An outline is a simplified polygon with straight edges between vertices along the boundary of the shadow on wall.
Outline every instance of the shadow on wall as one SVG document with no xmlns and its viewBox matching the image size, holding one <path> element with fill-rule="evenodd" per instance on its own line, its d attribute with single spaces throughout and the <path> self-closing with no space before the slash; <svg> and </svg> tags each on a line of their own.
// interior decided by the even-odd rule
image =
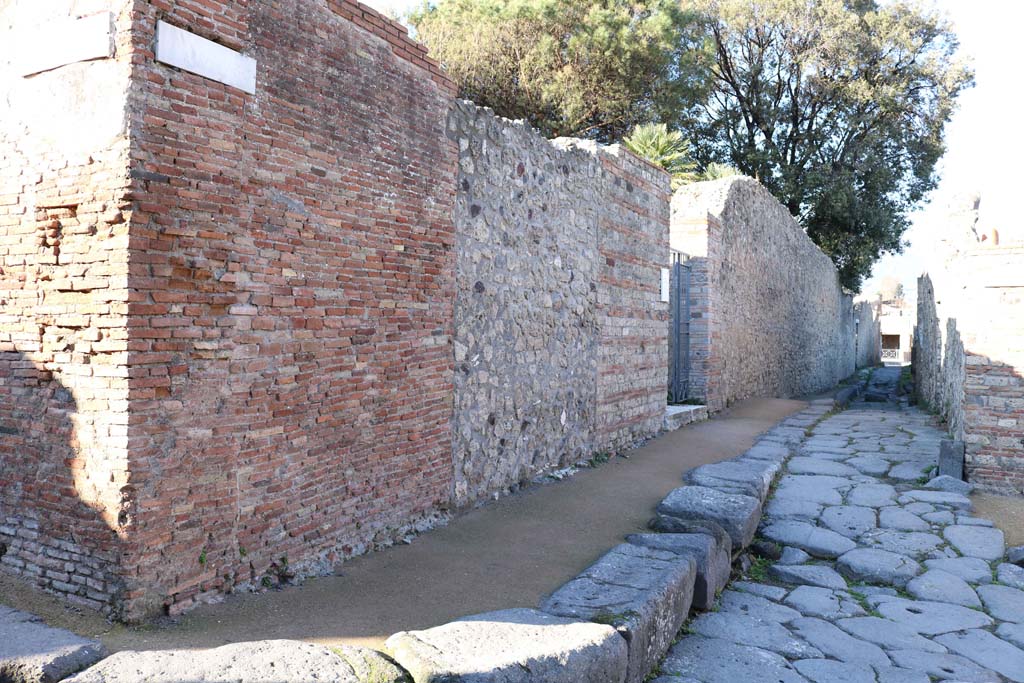
<svg viewBox="0 0 1024 683">
<path fill-rule="evenodd" d="M 117 531 L 106 522 L 101 510 L 82 500 L 75 482 L 85 464 L 80 452 L 76 423 L 79 408 L 73 394 L 52 373 L 22 352 L 0 349 L 0 570 L 20 576 L 42 588 L 63 595 L 75 603 L 109 613 L 112 598 L 122 589 L 114 571 L 122 545 Z"/>
</svg>

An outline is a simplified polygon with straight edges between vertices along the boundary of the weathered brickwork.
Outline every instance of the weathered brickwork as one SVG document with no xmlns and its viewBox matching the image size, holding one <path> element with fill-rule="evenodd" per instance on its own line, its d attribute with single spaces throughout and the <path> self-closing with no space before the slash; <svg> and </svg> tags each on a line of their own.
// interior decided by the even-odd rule
<svg viewBox="0 0 1024 683">
<path fill-rule="evenodd" d="M 966 442 L 965 469 L 968 480 L 995 489 L 1024 493 L 1024 277 L 1020 271 L 1024 260 L 1024 245 L 1019 244 L 970 248 L 954 255 L 939 274 L 921 276 L 918 285 L 918 323 L 915 332 L 915 371 L 919 401 L 946 418 L 952 438 Z"/>
<path fill-rule="evenodd" d="M 711 410 L 719 410 L 740 399 L 755 396 L 799 396 L 828 388 L 853 373 L 856 363 L 852 300 L 839 283 L 836 271 L 829 258 L 817 248 L 783 206 L 752 178 L 735 177 L 685 186 L 676 192 L 672 201 L 672 248 L 691 255 L 692 276 L 691 395 L 705 400 Z"/>
<path fill-rule="evenodd" d="M 79 3 L 78 11 L 108 11 L 116 29 L 118 58 L 78 64 L 24 78 L 12 71 L 16 64 L 0 63 L 0 91 L 4 104 L 0 140 L 0 567 L 85 605 L 105 609 L 123 593 L 120 563 L 132 502 L 127 460 L 128 400 L 127 334 L 130 201 L 126 198 L 128 145 L 124 116 L 130 69 L 126 45 L 131 19 L 126 2 Z M 0 13 L 0 37 L 75 16 L 70 2 L 11 2 Z M 81 97 L 81 93 L 106 93 L 102 101 Z"/>
<path fill-rule="evenodd" d="M 180 610 L 238 587 L 296 571 L 313 570 L 435 520 L 451 492 L 452 329 L 455 147 L 443 130 L 454 87 L 399 25 L 356 3 L 303 0 L 252 3 L 139 1 L 119 3 L 113 58 L 68 65 L 30 79 L 10 74 L 24 93 L 26 115 L 73 102 L 60 140 L 25 115 L 23 126 L 4 130 L 0 216 L 4 283 L 0 468 L 3 565 L 57 591 L 118 608 L 124 619 Z M 252 56 L 258 64 L 256 95 L 159 63 L 152 52 L 157 19 Z M 61 3 L 64 15 L 85 14 L 84 3 Z M 16 22 L 5 6 L 4 25 Z"/>
<path fill-rule="evenodd" d="M 659 300 L 660 269 L 667 249 L 668 176 L 625 151 L 567 139 L 548 141 L 521 122 L 507 121 L 467 101 L 453 107 L 448 130 L 461 149 L 456 207 L 458 288 L 455 312 L 455 499 L 460 505 L 509 488 L 544 471 L 588 457 L 595 451 L 618 448 L 657 432 L 664 409 L 664 369 L 666 361 L 666 305 Z"/>
</svg>

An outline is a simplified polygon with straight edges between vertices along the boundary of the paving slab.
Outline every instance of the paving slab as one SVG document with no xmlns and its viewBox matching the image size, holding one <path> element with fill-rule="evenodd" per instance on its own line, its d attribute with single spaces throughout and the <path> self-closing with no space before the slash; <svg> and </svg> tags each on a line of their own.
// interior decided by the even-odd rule
<svg viewBox="0 0 1024 683">
<path fill-rule="evenodd" d="M 412 675 L 415 683 L 475 683 L 621 683 L 625 681 L 628 658 L 626 642 L 615 629 L 607 625 L 558 617 L 531 609 L 511 609 L 477 615 L 422 631 L 399 632 L 387 639 L 385 647 L 395 660 Z"/>
<path fill-rule="evenodd" d="M 895 650 L 889 653 L 894 662 L 898 666 L 922 672 L 941 680 L 955 681 L 959 683 L 1000 683 L 999 675 L 961 656 L 953 654 L 939 654 L 932 652 L 925 652 L 914 650 Z"/>
<path fill-rule="evenodd" d="M 0 605 L 0 681 L 15 683 L 49 683 L 59 681 L 95 663 L 107 654 L 106 648 L 97 641 L 83 638 L 69 631 L 48 626 L 33 614 Z"/>
<path fill-rule="evenodd" d="M 1013 564 L 1003 563 L 997 566 L 997 580 L 1001 583 L 1017 589 L 1024 589 L 1024 568 Z"/>
<path fill-rule="evenodd" d="M 762 531 L 763 536 L 784 545 L 795 547 L 801 549 L 815 557 L 828 559 L 837 557 L 855 548 L 857 544 L 848 538 L 828 529 L 821 528 L 808 523 L 795 520 L 782 520 L 769 523 Z"/>
<path fill-rule="evenodd" d="M 1008 623 L 1002 623 L 996 629 L 995 634 L 1000 638 L 1020 648 L 1024 649 L 1024 624 Z"/>
<path fill-rule="evenodd" d="M 540 604 L 541 611 L 561 617 L 594 621 L 613 626 L 626 641 L 628 648 L 627 682 L 640 683 L 666 652 L 689 613 L 695 584 L 696 560 L 689 555 L 625 543 L 614 548 L 574 579 L 562 586 Z"/>
<path fill-rule="evenodd" d="M 880 647 L 854 637 L 825 620 L 809 617 L 802 617 L 791 622 L 790 626 L 796 634 L 827 655 L 841 661 L 858 664 L 886 666 L 891 664 L 890 659 Z"/>
<path fill-rule="evenodd" d="M 944 536 L 963 556 L 974 557 L 989 561 L 1001 559 L 1005 552 L 1005 540 L 1003 532 L 998 529 L 959 524 L 946 527 L 943 531 Z"/>
<path fill-rule="evenodd" d="M 881 507 L 893 505 L 897 495 L 896 489 L 892 485 L 886 484 L 879 483 L 875 484 L 862 484 L 855 487 L 851 490 L 847 496 L 847 504 L 852 505 L 872 507 Z"/>
<path fill-rule="evenodd" d="M 980 558 L 961 557 L 933 559 L 925 560 L 924 564 L 929 569 L 939 569 L 955 575 L 972 584 L 984 584 L 991 583 L 993 579 L 991 565 Z"/>
<path fill-rule="evenodd" d="M 786 464 L 787 470 L 792 474 L 829 475 L 841 477 L 847 477 L 859 474 L 859 470 L 842 463 L 814 457 L 801 456 L 790 459 Z"/>
<path fill-rule="evenodd" d="M 890 507 L 884 507 L 879 510 L 879 527 L 886 529 L 893 529 L 903 531 L 928 531 L 932 528 L 929 523 L 917 515 L 901 507 L 892 506 Z"/>
<path fill-rule="evenodd" d="M 802 676 L 815 683 L 876 683 L 875 673 L 871 666 L 861 665 L 824 659 L 807 659 L 794 662 L 793 666 Z"/>
<path fill-rule="evenodd" d="M 878 677 L 876 683 L 931 683 L 932 679 L 926 673 L 898 667 L 874 667 Z"/>
<path fill-rule="evenodd" d="M 748 681 L 770 681 L 774 683 L 806 683 L 806 679 L 802 676 L 781 656 L 764 649 L 741 645 L 725 640 L 694 635 L 682 639 L 672 648 L 660 667 L 664 674 L 685 679 L 689 677 L 702 683 L 738 683 Z"/>
<path fill-rule="evenodd" d="M 820 523 L 833 531 L 849 538 L 855 539 L 864 533 L 876 528 L 878 524 L 878 519 L 875 509 L 867 507 L 847 505 L 843 506 L 831 506 L 824 509 L 820 518 Z"/>
<path fill-rule="evenodd" d="M 361 677 L 348 660 L 324 646 L 289 640 L 273 640 L 238 643 L 205 650 L 121 651 L 69 679 L 65 683 L 189 683 L 305 683 L 312 680 L 328 683 L 364 683 L 375 679 Z M 399 683 L 409 680 L 401 670 L 378 655 L 380 665 L 376 669 L 377 680 L 387 683 Z M 365 659 L 356 666 L 364 667 Z"/>
<path fill-rule="evenodd" d="M 1017 683 L 1024 683 L 1024 651 L 986 631 L 976 629 L 938 636 L 936 640 L 953 652 L 973 661 L 984 668 L 994 671 Z"/>
<path fill-rule="evenodd" d="M 938 569 L 929 570 L 909 581 L 906 587 L 906 591 L 918 599 L 941 602 L 947 602 L 975 608 L 981 608 L 981 602 L 976 593 L 965 580 L 954 574 Z"/>
<path fill-rule="evenodd" d="M 870 583 L 892 585 L 902 588 L 910 580 L 921 572 L 921 565 L 913 559 L 905 555 L 875 548 L 856 548 L 839 557 L 836 563 L 836 569 L 850 580 Z"/>
<path fill-rule="evenodd" d="M 769 570 L 770 575 L 776 580 L 790 584 L 820 587 L 831 589 L 847 589 L 847 584 L 844 578 L 832 568 L 827 566 L 806 564 L 802 565 L 792 565 L 774 564 Z"/>
<path fill-rule="evenodd" d="M 684 486 L 671 491 L 657 507 L 658 514 L 688 519 L 693 518 L 709 520 L 719 525 L 729 534 L 734 549 L 744 548 L 750 543 L 754 536 L 761 514 L 761 500 L 750 496 L 723 493 L 714 489 L 701 486 Z"/>
<path fill-rule="evenodd" d="M 785 604 L 798 610 L 805 616 L 810 616 L 830 620 L 861 616 L 865 614 L 865 610 L 844 591 L 837 591 L 822 587 L 805 585 L 794 589 L 784 600 Z"/>
<path fill-rule="evenodd" d="M 864 533 L 860 539 L 862 544 L 903 555 L 918 557 L 925 555 L 935 550 L 944 543 L 942 538 L 932 533 L 899 531 L 888 529 L 883 529 Z"/>
<path fill-rule="evenodd" d="M 871 616 L 849 618 L 841 619 L 836 622 L 837 626 L 853 636 L 862 640 L 873 643 L 886 649 L 904 649 L 943 653 L 946 652 L 946 648 L 919 634 L 909 627 L 887 619 Z"/>
<path fill-rule="evenodd" d="M 802 639 L 795 636 L 786 628 L 777 622 L 759 620 L 741 613 L 731 612 L 714 612 L 700 615 L 690 625 L 690 630 L 694 633 L 710 638 L 716 638 L 743 645 L 747 645 L 771 651 L 789 658 L 808 658 L 821 657 L 822 653 Z"/>
<path fill-rule="evenodd" d="M 947 505 L 954 508 L 966 510 L 970 510 L 972 506 L 970 499 L 962 494 L 952 492 L 923 490 L 911 490 L 901 495 L 900 500 L 901 504 L 913 502 L 923 502 L 935 504 Z"/>
<path fill-rule="evenodd" d="M 789 591 L 783 587 L 769 585 L 746 581 L 734 581 L 731 585 L 733 589 L 759 596 L 775 601 L 779 601 L 783 600 Z"/>
<path fill-rule="evenodd" d="M 950 632 L 992 626 L 994 622 L 991 617 L 981 611 L 947 603 L 897 598 L 880 603 L 875 607 L 881 616 L 901 624 L 922 635 L 937 635 Z"/>
<path fill-rule="evenodd" d="M 631 544 L 691 557 L 695 562 L 695 577 L 692 604 L 694 608 L 706 610 L 711 608 L 717 595 L 728 582 L 731 571 L 731 545 L 727 536 L 723 539 L 711 535 L 699 533 L 662 533 L 658 534 L 632 534 L 626 537 L 626 541 Z"/>
<path fill-rule="evenodd" d="M 729 589 L 723 592 L 719 601 L 719 609 L 726 612 L 743 613 L 761 621 L 770 621 L 780 623 L 787 623 L 801 616 L 800 612 L 762 597 L 747 593 Z"/>
<path fill-rule="evenodd" d="M 1000 620 L 1018 623 L 1024 623 L 1024 591 L 1013 587 L 993 584 L 978 587 L 977 592 L 983 603 L 988 613 Z"/>
</svg>

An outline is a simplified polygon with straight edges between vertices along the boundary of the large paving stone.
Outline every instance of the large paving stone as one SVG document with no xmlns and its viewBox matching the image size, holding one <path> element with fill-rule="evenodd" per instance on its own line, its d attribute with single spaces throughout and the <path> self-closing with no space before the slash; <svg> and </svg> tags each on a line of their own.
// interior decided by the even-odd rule
<svg viewBox="0 0 1024 683">
<path fill-rule="evenodd" d="M 802 676 L 815 683 L 876 683 L 875 671 L 870 666 L 823 659 L 807 659 L 794 662 L 793 666 Z"/>
<path fill-rule="evenodd" d="M 913 481 L 919 479 L 927 474 L 929 468 L 933 467 L 935 463 L 918 461 L 909 461 L 895 465 L 889 472 L 887 476 L 892 479 L 903 481 Z"/>
<path fill-rule="evenodd" d="M 847 477 L 860 474 L 859 470 L 841 463 L 812 457 L 793 457 L 786 465 L 788 471 L 793 474 L 829 475 L 841 477 Z"/>
<path fill-rule="evenodd" d="M 938 569 L 931 569 L 909 581 L 906 587 L 907 592 L 919 599 L 957 604 L 969 607 L 981 608 L 981 602 L 974 590 L 961 578 L 948 572 Z"/>
<path fill-rule="evenodd" d="M 815 557 L 828 559 L 836 557 L 856 547 L 855 543 L 849 539 L 833 531 L 815 526 L 809 523 L 796 520 L 780 520 L 769 523 L 762 531 L 763 536 L 784 545 L 800 548 Z"/>
<path fill-rule="evenodd" d="M 691 678 L 702 683 L 738 683 L 748 681 L 769 681 L 773 683 L 807 683 L 805 679 L 793 669 L 783 657 L 764 649 L 741 645 L 725 640 L 697 635 L 691 635 L 681 639 L 670 651 L 660 666 L 662 673 L 684 679 Z"/>
<path fill-rule="evenodd" d="M 891 506 L 881 508 L 879 512 L 879 527 L 887 529 L 893 529 L 903 531 L 928 531 L 931 529 L 930 524 L 918 516 L 900 507 Z"/>
<path fill-rule="evenodd" d="M 615 547 L 578 576 L 561 587 L 541 603 L 540 610 L 557 616 L 595 621 L 612 625 L 624 638 L 628 647 L 627 682 L 640 683 L 665 653 L 689 613 L 695 580 L 696 562 L 692 556 L 625 543 Z"/>
<path fill-rule="evenodd" d="M 911 490 L 900 496 L 901 505 L 912 502 L 924 502 L 934 504 L 947 505 L 959 509 L 970 510 L 972 506 L 970 499 L 962 494 L 951 492 L 928 490 Z"/>
<path fill-rule="evenodd" d="M 911 558 L 900 554 L 878 549 L 866 548 L 856 548 L 839 557 L 835 565 L 837 570 L 850 580 L 904 587 L 908 581 L 921 572 L 921 565 Z"/>
<path fill-rule="evenodd" d="M 999 625 L 995 632 L 998 637 L 1010 643 L 1015 645 L 1019 648 L 1024 649 L 1024 624 L 1011 623 L 1007 622 Z"/>
<path fill-rule="evenodd" d="M 106 650 L 100 643 L 80 637 L 68 631 L 50 627 L 33 614 L 0 605 L 0 681 L 15 683 L 48 683 L 58 681 L 97 662 L 106 654 Z"/>
<path fill-rule="evenodd" d="M 790 659 L 820 657 L 822 653 L 795 636 L 781 624 L 771 621 L 761 621 L 741 613 L 731 612 L 712 612 L 700 616 L 690 624 L 690 630 L 694 633 L 710 638 L 717 638 L 743 645 L 747 645 L 764 649 L 780 654 Z"/>
<path fill-rule="evenodd" d="M 790 626 L 796 634 L 828 656 L 833 657 L 841 661 L 858 664 L 888 666 L 891 662 L 882 649 L 875 645 L 853 637 L 829 622 L 817 618 L 804 617 L 791 621 Z"/>
<path fill-rule="evenodd" d="M 840 618 L 861 616 L 865 614 L 864 610 L 848 593 L 815 586 L 805 586 L 796 587 L 785 599 L 785 604 L 798 610 L 805 616 L 817 617 L 831 621 Z"/>
<path fill-rule="evenodd" d="M 385 647 L 398 663 L 409 672 L 416 683 L 621 683 L 625 680 L 628 660 L 627 643 L 612 626 L 563 618 L 530 609 L 511 609 L 476 615 L 423 631 L 399 632 L 386 641 Z"/>
<path fill-rule="evenodd" d="M 1024 591 L 1009 586 L 995 585 L 978 586 L 977 592 L 983 603 L 987 612 L 997 619 L 1018 623 L 1024 623 Z"/>
<path fill-rule="evenodd" d="M 1011 563 L 1024 567 L 1024 545 L 1007 548 L 1007 560 Z"/>
<path fill-rule="evenodd" d="M 847 585 L 843 577 L 830 567 L 819 565 L 790 565 L 774 564 L 769 571 L 771 576 L 775 579 L 782 582 L 797 585 L 821 587 L 829 589 L 845 589 Z"/>
<path fill-rule="evenodd" d="M 750 459 L 727 461 L 702 465 L 684 474 L 684 480 L 687 484 L 716 488 L 720 485 L 745 488 L 751 495 L 763 500 L 766 496 L 770 486 L 781 466 L 778 462 Z"/>
<path fill-rule="evenodd" d="M 891 466 L 890 462 L 879 457 L 871 455 L 861 455 L 845 461 L 846 464 L 855 468 L 862 473 L 871 476 L 880 476 L 885 474 Z"/>
<path fill-rule="evenodd" d="M 777 499 L 786 500 L 797 500 L 825 505 L 838 505 L 842 503 L 842 491 L 853 485 L 853 482 L 846 478 L 823 475 L 785 475 L 780 480 L 775 495 Z"/>
<path fill-rule="evenodd" d="M 761 503 L 759 499 L 750 496 L 727 494 L 703 486 L 685 486 L 673 490 L 662 500 L 657 509 L 659 514 L 687 519 L 707 519 L 720 525 L 730 536 L 734 550 L 746 547 L 754 537 L 761 512 Z"/>
<path fill-rule="evenodd" d="M 853 488 L 847 496 L 847 503 L 851 505 L 871 507 L 879 507 L 890 506 L 895 502 L 896 496 L 896 491 L 893 486 L 886 484 L 862 484 Z"/>
<path fill-rule="evenodd" d="M 873 643 L 886 649 L 907 649 L 943 653 L 946 649 L 908 627 L 887 619 L 870 616 L 841 619 L 835 624 L 853 636 L 862 640 Z"/>
<path fill-rule="evenodd" d="M 925 635 L 936 635 L 956 631 L 991 626 L 994 622 L 989 616 L 980 611 L 953 604 L 929 601 L 894 598 L 877 604 L 876 609 L 884 617 L 905 626 L 918 633 Z"/>
<path fill-rule="evenodd" d="M 769 502 L 765 510 L 766 516 L 773 519 L 794 519 L 802 521 L 815 522 L 824 508 L 821 504 L 809 501 L 794 499 L 784 499 L 776 495 Z"/>
<path fill-rule="evenodd" d="M 783 623 L 787 623 L 801 616 L 799 612 L 793 609 L 756 595 L 733 590 L 727 590 L 722 593 L 719 602 L 719 611 L 745 614 L 761 621 Z"/>
<path fill-rule="evenodd" d="M 633 534 L 626 537 L 626 541 L 631 544 L 692 557 L 696 564 L 696 570 L 692 606 L 698 609 L 706 610 L 711 608 L 717 595 L 727 585 L 731 571 L 731 542 L 726 535 L 723 539 L 706 534 L 688 534 L 661 533 L 657 534 Z"/>
<path fill-rule="evenodd" d="M 943 539 L 933 533 L 897 531 L 890 529 L 883 529 L 865 533 L 860 539 L 861 544 L 904 555 L 918 557 L 930 553 L 943 544 Z"/>
<path fill-rule="evenodd" d="M 331 683 L 362 683 L 368 679 L 359 678 L 355 669 L 346 659 L 324 646 L 289 640 L 267 640 L 232 644 L 205 650 L 122 651 L 113 655 L 70 679 L 65 683 L 197 683 L 304 683 L 315 680 Z M 380 677 L 376 680 L 392 683 L 408 680 L 400 669 L 378 656 L 383 666 L 390 668 L 391 677 Z"/>
<path fill-rule="evenodd" d="M 832 506 L 824 509 L 820 518 L 820 523 L 835 532 L 852 539 L 856 539 L 862 534 L 877 527 L 877 520 L 876 511 L 872 508 L 857 506 Z"/>
<path fill-rule="evenodd" d="M 970 525 L 954 525 L 946 527 L 943 531 L 944 536 L 963 556 L 974 557 L 989 561 L 993 561 L 1003 558 L 1005 550 L 1005 541 L 1003 532 L 996 528 L 989 528 Z"/>
<path fill-rule="evenodd" d="M 924 564 L 929 569 L 939 569 L 955 575 L 972 584 L 986 584 L 992 582 L 992 575 L 991 566 L 986 562 L 978 558 L 957 557 L 955 558 L 929 559 Z"/>
<path fill-rule="evenodd" d="M 973 661 L 984 668 L 994 671 L 1017 683 L 1024 683 L 1024 651 L 986 631 L 976 629 L 937 636 L 936 640 L 953 652 Z"/>
<path fill-rule="evenodd" d="M 757 595 L 775 601 L 779 601 L 783 599 L 789 591 L 785 588 L 766 584 L 744 581 L 734 581 L 731 585 L 733 589 Z"/>
<path fill-rule="evenodd" d="M 997 580 L 1001 583 L 1017 589 L 1024 589 L 1024 568 L 1013 564 L 1003 563 L 997 567 Z"/>
<path fill-rule="evenodd" d="M 925 486 L 925 488 L 936 490 L 959 493 L 965 495 L 970 494 L 974 488 L 972 484 L 948 475 L 940 475 L 931 479 Z"/>
<path fill-rule="evenodd" d="M 986 669 L 963 657 L 953 654 L 942 654 L 912 650 L 895 650 L 890 652 L 891 658 L 898 666 L 923 672 L 936 679 L 954 681 L 958 683 L 999 683 L 998 674 Z"/>
<path fill-rule="evenodd" d="M 932 679 L 926 673 L 898 667 L 874 667 L 878 676 L 877 683 L 931 683 Z"/>
</svg>

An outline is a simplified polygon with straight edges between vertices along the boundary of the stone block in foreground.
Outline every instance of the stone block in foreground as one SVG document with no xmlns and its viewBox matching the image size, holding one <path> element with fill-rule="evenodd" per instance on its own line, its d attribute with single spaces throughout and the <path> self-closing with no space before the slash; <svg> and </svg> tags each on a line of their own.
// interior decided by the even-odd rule
<svg viewBox="0 0 1024 683">
<path fill-rule="evenodd" d="M 104 646 L 98 642 L 83 638 L 69 631 L 48 626 L 37 617 L 27 612 L 0 606 L 0 681 L 15 683 L 48 683 L 60 681 L 100 660 L 106 653 Z"/>
<path fill-rule="evenodd" d="M 748 546 L 755 534 L 761 515 L 761 500 L 752 496 L 725 493 L 702 486 L 685 486 L 672 490 L 656 508 L 659 514 L 687 519 L 706 519 L 719 525 L 730 535 L 733 550 L 737 551 Z"/>
<path fill-rule="evenodd" d="M 542 602 L 540 610 L 563 617 L 584 619 L 610 624 L 622 635 L 628 646 L 628 664 L 626 680 L 630 683 L 640 683 L 657 664 L 668 649 L 689 613 L 695 584 L 696 560 L 690 555 L 625 543 L 615 547 L 574 579 L 567 583 Z"/>
<path fill-rule="evenodd" d="M 717 595 L 728 583 L 731 571 L 731 544 L 727 536 L 720 539 L 711 534 L 695 533 L 654 533 L 650 534 L 633 534 L 626 537 L 626 542 L 636 545 L 693 557 L 696 563 L 696 570 L 692 606 L 697 609 L 706 610 L 711 609 Z"/>
<path fill-rule="evenodd" d="M 345 648 L 351 657 L 344 657 L 324 646 L 289 640 L 268 640 L 232 644 L 206 650 L 169 650 L 144 652 L 126 651 L 117 653 L 65 682 L 70 683 L 197 683 L 201 682 L 262 683 L 306 683 L 310 681 L 322 683 L 405 683 L 409 680 L 400 669 L 372 651 L 355 652 L 360 648 Z"/>
<path fill-rule="evenodd" d="M 625 641 L 612 626 L 559 617 L 532 609 L 510 609 L 471 616 L 427 630 L 395 633 L 385 642 L 386 651 L 420 683 L 624 683 L 626 674 L 627 648 Z"/>
</svg>

